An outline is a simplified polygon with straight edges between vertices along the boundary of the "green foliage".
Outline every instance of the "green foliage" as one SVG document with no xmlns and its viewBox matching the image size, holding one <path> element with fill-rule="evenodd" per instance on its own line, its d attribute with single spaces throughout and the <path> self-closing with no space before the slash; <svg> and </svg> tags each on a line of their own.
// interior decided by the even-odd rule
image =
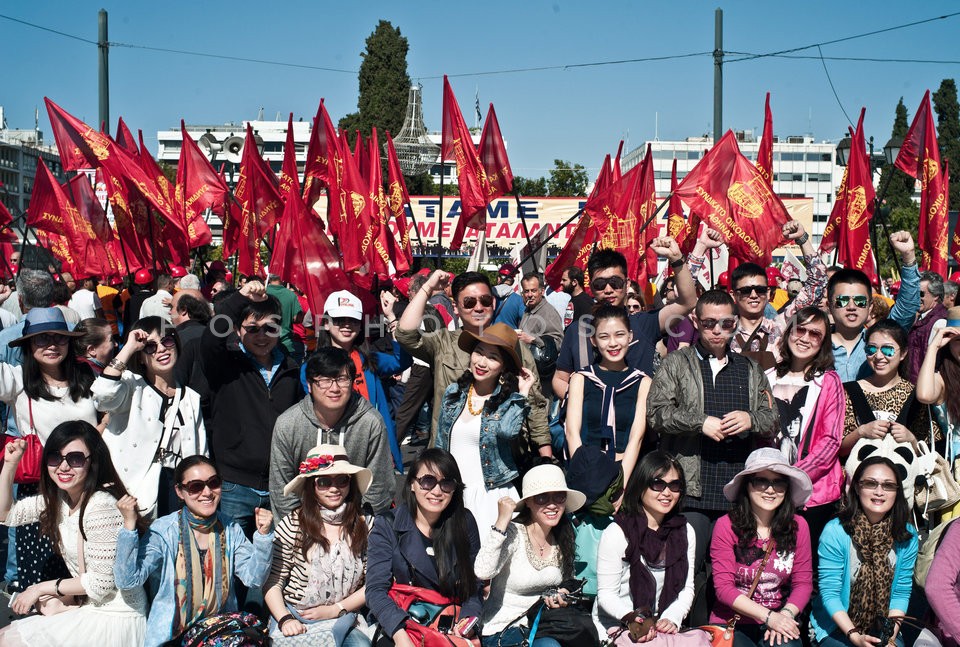
<svg viewBox="0 0 960 647">
<path fill-rule="evenodd" d="M 437 188 L 429 173 L 425 172 L 417 176 L 405 176 L 405 180 L 408 191 L 410 195 L 424 195 L 428 196 L 437 194 Z"/>
<path fill-rule="evenodd" d="M 395 136 L 402 127 L 410 84 L 406 59 L 409 48 L 407 39 L 389 21 L 381 20 L 366 41 L 366 50 L 360 55 L 363 59 L 358 74 L 359 86 L 358 111 L 344 116 L 339 122 L 339 128 L 347 130 L 350 137 L 354 137 L 353 132 L 358 129 L 364 136 L 369 136 L 372 127 L 376 126 L 382 139 L 387 129 Z"/>
<path fill-rule="evenodd" d="M 543 196 L 547 196 L 547 182 L 546 178 L 542 177 L 534 179 L 515 176 L 513 179 L 513 184 L 514 190 L 524 197 Z"/>
<path fill-rule="evenodd" d="M 874 217 L 886 217 L 889 227 L 885 233 L 882 228 L 877 231 L 877 245 L 881 268 L 881 272 L 884 277 L 891 275 L 895 268 L 891 252 L 890 245 L 887 240 L 887 234 L 903 230 L 910 232 L 915 236 L 918 230 L 919 216 L 919 205 L 911 201 L 908 205 L 890 208 L 884 207 L 881 214 Z M 899 172 L 898 175 L 906 175 Z"/>
<path fill-rule="evenodd" d="M 547 180 L 548 194 L 553 197 L 586 197 L 586 190 L 589 180 L 586 170 L 581 164 L 576 164 L 560 159 L 554 159 L 554 168 L 550 172 L 550 176 Z"/>
<path fill-rule="evenodd" d="M 960 204 L 960 145 L 960 104 L 958 100 L 956 82 L 952 79 L 944 79 L 939 88 L 932 96 L 934 108 L 937 114 L 938 143 L 943 159 L 949 161 L 950 166 L 958 169 L 951 174 L 949 202 L 951 206 Z"/>
<path fill-rule="evenodd" d="M 177 181 L 177 170 L 176 166 L 164 161 L 159 161 L 158 164 L 164 175 L 171 184 L 175 186 Z"/>
<path fill-rule="evenodd" d="M 879 187 L 886 187 L 886 191 L 882 197 L 886 206 L 890 208 L 906 208 L 914 204 L 912 198 L 915 186 L 915 179 L 898 170 L 891 164 L 886 164 L 882 169 Z M 902 141 L 909 128 L 908 113 L 901 97 L 896 109 L 895 118 L 892 130 L 891 137 Z M 892 174 L 887 185 L 887 177 Z"/>
</svg>

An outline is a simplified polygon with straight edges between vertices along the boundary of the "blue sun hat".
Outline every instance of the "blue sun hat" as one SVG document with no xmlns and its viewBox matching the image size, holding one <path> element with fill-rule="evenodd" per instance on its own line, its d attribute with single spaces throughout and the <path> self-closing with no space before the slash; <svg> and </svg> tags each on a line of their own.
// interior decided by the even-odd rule
<svg viewBox="0 0 960 647">
<path fill-rule="evenodd" d="M 25 316 L 23 333 L 20 338 L 10 341 L 8 345 L 12 347 L 24 346 L 31 338 L 44 333 L 52 333 L 70 337 L 79 337 L 84 333 L 71 331 L 68 326 L 61 309 L 54 307 L 48 308 L 33 308 Z"/>
</svg>

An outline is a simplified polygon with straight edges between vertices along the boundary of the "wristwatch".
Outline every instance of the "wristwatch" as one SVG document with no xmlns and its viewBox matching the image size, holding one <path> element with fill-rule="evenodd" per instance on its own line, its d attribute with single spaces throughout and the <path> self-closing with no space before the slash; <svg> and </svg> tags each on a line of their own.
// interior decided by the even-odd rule
<svg viewBox="0 0 960 647">
<path fill-rule="evenodd" d="M 337 601 L 336 605 L 339 609 L 339 612 L 337 616 L 338 618 L 344 616 L 347 612 L 342 603 L 338 602 Z"/>
</svg>

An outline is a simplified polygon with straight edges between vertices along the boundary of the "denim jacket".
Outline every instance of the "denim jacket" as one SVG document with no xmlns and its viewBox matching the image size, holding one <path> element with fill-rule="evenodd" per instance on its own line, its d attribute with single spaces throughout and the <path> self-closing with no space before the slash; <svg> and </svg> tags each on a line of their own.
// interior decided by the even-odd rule
<svg viewBox="0 0 960 647">
<path fill-rule="evenodd" d="M 518 393 L 513 393 L 503 402 L 492 416 L 488 414 L 485 407 L 481 415 L 480 454 L 485 487 L 489 490 L 506 485 L 518 477 L 519 473 L 513 457 L 511 446 L 511 440 L 521 433 L 521 428 L 526 419 L 530 409 L 526 398 Z M 455 423 L 464 409 L 468 392 L 460 390 L 458 384 L 452 383 L 446 390 L 441 402 L 435 446 L 448 451 L 450 446 L 450 436 Z M 448 398 L 452 394 L 457 396 L 455 400 Z M 493 395 L 500 391 L 498 385 Z"/>
</svg>

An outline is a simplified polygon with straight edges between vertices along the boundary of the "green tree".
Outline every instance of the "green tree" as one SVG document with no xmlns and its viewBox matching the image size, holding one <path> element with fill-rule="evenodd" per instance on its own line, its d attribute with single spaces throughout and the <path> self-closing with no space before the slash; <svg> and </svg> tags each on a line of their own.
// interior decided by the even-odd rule
<svg viewBox="0 0 960 647">
<path fill-rule="evenodd" d="M 429 196 L 437 194 L 437 188 L 430 174 L 426 172 L 416 176 L 405 176 L 405 182 L 410 195 L 422 195 Z"/>
<path fill-rule="evenodd" d="M 554 159 L 554 168 L 550 172 L 547 182 L 548 194 L 553 197 L 586 197 L 586 190 L 589 180 L 587 172 L 581 164 L 576 164 L 560 159 Z"/>
<path fill-rule="evenodd" d="M 389 21 L 381 20 L 366 41 L 366 50 L 361 54 L 362 60 L 358 75 L 359 85 L 358 111 L 344 116 L 339 122 L 339 128 L 346 130 L 349 138 L 355 138 L 354 131 L 358 130 L 365 136 L 369 136 L 373 126 L 377 127 L 381 140 L 387 129 L 393 134 L 399 133 L 403 123 L 410 84 L 406 58 L 409 48 L 407 39 Z"/>
<path fill-rule="evenodd" d="M 944 79 L 941 83 L 940 87 L 933 95 L 933 106 L 937 113 L 937 119 L 938 143 L 943 159 L 949 161 L 951 167 L 960 169 L 960 104 L 958 100 L 956 82 L 952 79 Z M 952 172 L 949 195 L 950 205 L 958 205 L 960 197 L 960 172 Z"/>
<path fill-rule="evenodd" d="M 518 192 L 522 196 L 547 196 L 547 180 L 543 177 L 534 179 L 518 176 L 514 176 L 513 181 L 514 190 Z"/>
<path fill-rule="evenodd" d="M 887 187 L 883 197 L 885 205 L 890 208 L 907 207 L 914 205 L 913 198 L 915 183 L 915 179 L 897 169 L 891 164 L 886 164 L 882 169 L 879 187 Z M 902 141 L 909 128 L 908 113 L 902 97 L 896 107 L 895 119 L 890 137 L 895 140 Z M 887 177 L 892 174 L 887 185 Z"/>
</svg>

